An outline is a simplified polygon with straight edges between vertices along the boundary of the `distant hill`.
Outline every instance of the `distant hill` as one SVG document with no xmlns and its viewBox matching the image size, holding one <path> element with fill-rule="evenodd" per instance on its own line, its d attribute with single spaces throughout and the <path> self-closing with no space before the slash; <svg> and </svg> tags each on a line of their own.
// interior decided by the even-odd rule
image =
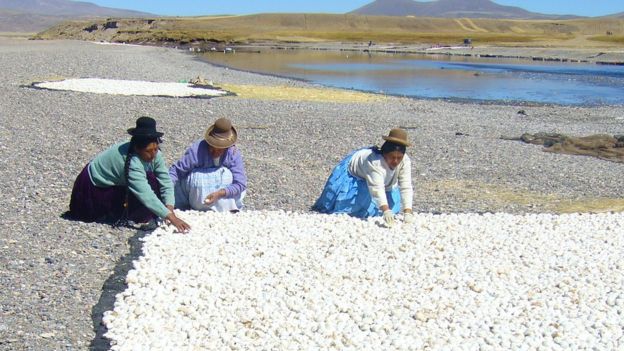
<svg viewBox="0 0 624 351">
<path fill-rule="evenodd" d="M 201 48 L 206 49 L 219 46 L 255 43 L 307 43 L 338 42 L 366 44 L 372 41 L 377 44 L 387 43 L 393 46 L 402 43 L 412 45 L 420 43 L 424 45 L 438 44 L 451 45 L 462 43 L 465 38 L 471 38 L 474 46 L 487 45 L 524 46 L 542 47 L 558 45 L 568 47 L 624 45 L 624 19 L 608 18 L 587 18 L 567 20 L 474 19 L 468 18 L 442 18 L 399 16 L 380 16 L 324 14 L 261 14 L 242 16 L 217 16 L 162 18 L 104 19 L 75 21 L 62 23 L 38 34 L 37 39 L 72 39 Z"/>
<path fill-rule="evenodd" d="M 565 15 L 567 16 L 549 15 L 531 12 L 518 7 L 500 5 L 490 0 L 440 0 L 429 2 L 421 2 L 410 0 L 377 0 L 351 12 L 352 14 L 395 16 L 415 16 L 449 18 L 488 18 L 511 19 L 565 19 L 578 18 L 578 16 Z"/>
<path fill-rule="evenodd" d="M 103 7 L 87 2 L 64 0 L 0 0 L 0 32 L 37 32 L 48 28 L 60 22 L 71 19 L 102 17 L 138 17 L 155 16 L 147 13 L 135 11 Z"/>
<path fill-rule="evenodd" d="M 8 10 L 0 9 L 0 32 L 34 32 L 45 29 L 59 22 L 65 19 L 55 16 L 47 16 L 43 15 L 22 13 Z"/>
</svg>

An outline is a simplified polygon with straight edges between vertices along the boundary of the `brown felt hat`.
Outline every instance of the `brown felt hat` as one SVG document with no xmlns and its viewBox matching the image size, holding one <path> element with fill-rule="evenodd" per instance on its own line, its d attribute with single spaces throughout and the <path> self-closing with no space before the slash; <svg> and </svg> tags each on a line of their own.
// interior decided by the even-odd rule
<svg viewBox="0 0 624 351">
<path fill-rule="evenodd" d="M 227 148 L 235 144 L 237 138 L 237 134 L 236 130 L 232 125 L 230 120 L 226 118 L 218 118 L 213 125 L 208 128 L 205 134 L 205 139 L 208 144 L 213 147 L 218 148 Z"/>
<path fill-rule="evenodd" d="M 407 133 L 405 130 L 399 128 L 395 128 L 390 130 L 388 136 L 383 136 L 382 138 L 387 141 L 397 144 L 405 146 L 411 146 L 411 143 L 409 143 Z"/>
</svg>

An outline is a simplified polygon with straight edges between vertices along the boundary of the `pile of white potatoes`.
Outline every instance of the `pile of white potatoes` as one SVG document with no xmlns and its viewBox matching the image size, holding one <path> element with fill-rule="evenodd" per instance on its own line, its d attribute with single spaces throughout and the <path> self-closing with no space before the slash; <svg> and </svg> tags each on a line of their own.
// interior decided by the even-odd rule
<svg viewBox="0 0 624 351">
<path fill-rule="evenodd" d="M 103 318 L 113 350 L 304 350 L 327 349 L 352 350 L 521 350 L 624 349 L 624 213 L 560 215 L 542 214 L 515 215 L 505 214 L 417 214 L 414 224 L 401 223 L 390 229 L 382 227 L 380 219 L 361 220 L 342 215 L 301 214 L 278 211 L 252 211 L 235 214 L 184 212 L 178 214 L 193 227 L 187 235 L 175 233 L 171 227 L 160 227 L 144 238 L 143 255 L 127 275 L 128 289 L 117 295 L 114 310 L 106 312 Z"/>
<path fill-rule="evenodd" d="M 32 84 L 33 87 L 53 90 L 74 91 L 101 94 L 124 95 L 153 96 L 188 97 L 210 97 L 226 95 L 227 91 L 194 85 L 188 83 L 166 82 L 157 82 L 92 78 L 76 78 L 57 81 L 49 81 L 36 83 Z"/>
</svg>

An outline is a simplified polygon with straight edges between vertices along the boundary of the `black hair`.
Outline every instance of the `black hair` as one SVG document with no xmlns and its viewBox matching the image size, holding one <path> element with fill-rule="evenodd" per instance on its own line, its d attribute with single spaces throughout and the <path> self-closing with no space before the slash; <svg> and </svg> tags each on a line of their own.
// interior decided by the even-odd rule
<svg viewBox="0 0 624 351">
<path fill-rule="evenodd" d="M 406 146 L 389 141 L 385 141 L 380 150 L 382 154 L 386 154 L 394 151 L 398 151 L 405 155 L 406 151 Z"/>
<path fill-rule="evenodd" d="M 129 175 L 129 168 L 131 160 L 135 153 L 135 148 L 140 149 L 144 149 L 150 144 L 154 142 L 158 144 L 162 143 L 162 139 L 158 137 L 152 136 L 142 136 L 132 136 L 129 145 L 124 165 L 124 175 L 126 182 L 126 193 L 124 199 L 123 208 L 123 212 L 121 217 L 115 224 L 115 226 L 126 226 L 128 223 L 128 207 L 129 187 L 129 183 L 128 179 Z"/>
<path fill-rule="evenodd" d="M 127 184 L 129 173 L 129 167 L 132 156 L 135 154 L 135 148 L 140 149 L 144 149 L 150 144 L 154 142 L 159 144 L 163 141 L 158 137 L 136 136 L 132 136 L 131 140 L 129 145 L 128 152 L 125 162 L 124 169 L 124 174 Z"/>
<path fill-rule="evenodd" d="M 162 139 L 158 137 L 152 136 L 143 136 L 137 135 L 139 136 L 132 136 L 130 143 L 132 147 L 133 148 L 129 149 L 129 153 L 134 152 L 134 148 L 141 149 L 142 149 L 146 148 L 149 144 L 154 142 L 158 144 L 162 143 Z"/>
</svg>

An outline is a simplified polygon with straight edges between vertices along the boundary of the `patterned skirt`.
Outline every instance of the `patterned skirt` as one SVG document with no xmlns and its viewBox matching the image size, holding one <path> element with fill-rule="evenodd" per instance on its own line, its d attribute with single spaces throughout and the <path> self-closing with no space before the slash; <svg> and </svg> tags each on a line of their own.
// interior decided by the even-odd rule
<svg viewBox="0 0 624 351">
<path fill-rule="evenodd" d="M 347 156 L 335 167 L 326 183 L 322 193 L 312 208 L 312 209 L 322 213 L 343 213 L 360 218 L 364 218 L 378 216 L 382 214 L 377 205 L 371 196 L 366 182 L 364 179 L 351 175 L 348 170 L 350 161 L 356 150 Z M 387 191 L 386 194 L 389 208 L 395 213 L 400 212 L 400 192 L 398 187 L 393 187 L 391 191 Z"/>
<path fill-rule="evenodd" d="M 239 196 L 232 198 L 222 198 L 209 206 L 204 203 L 204 201 L 208 195 L 218 190 L 225 188 L 233 182 L 233 176 L 230 170 L 225 167 L 211 167 L 209 168 L 196 168 L 186 177 L 177 181 L 174 188 L 175 198 L 175 207 L 183 210 L 190 209 L 202 211 L 207 211 L 209 210 L 223 212 L 241 210 L 244 206 L 242 201 L 246 193 L 244 190 Z"/>
<path fill-rule="evenodd" d="M 123 214 L 127 186 L 97 187 L 92 183 L 87 164 L 75 180 L 71 196 L 69 217 L 73 219 L 88 222 L 114 222 L 120 219 Z M 128 194 L 128 219 L 137 223 L 144 223 L 157 217 L 146 207 L 130 192 Z M 160 199 L 160 185 L 157 178 L 153 172 L 147 172 L 147 180 L 150 186 Z"/>
</svg>

